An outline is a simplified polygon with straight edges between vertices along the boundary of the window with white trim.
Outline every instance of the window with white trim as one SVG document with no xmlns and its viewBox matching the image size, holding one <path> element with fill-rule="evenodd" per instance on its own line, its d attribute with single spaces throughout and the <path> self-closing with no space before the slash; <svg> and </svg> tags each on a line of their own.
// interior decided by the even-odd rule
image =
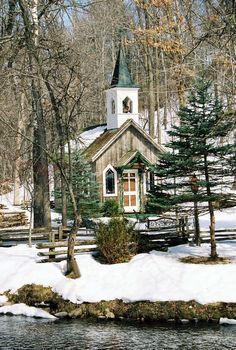
<svg viewBox="0 0 236 350">
<path fill-rule="evenodd" d="M 103 192 L 104 196 L 116 196 L 117 194 L 117 173 L 115 169 L 110 165 L 104 169 L 103 176 Z"/>
</svg>

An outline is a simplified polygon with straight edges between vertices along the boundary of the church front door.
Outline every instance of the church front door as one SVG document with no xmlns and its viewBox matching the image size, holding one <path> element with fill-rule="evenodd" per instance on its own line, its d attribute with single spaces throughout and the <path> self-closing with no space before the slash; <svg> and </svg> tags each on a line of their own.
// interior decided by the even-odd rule
<svg viewBox="0 0 236 350">
<path fill-rule="evenodd" d="M 130 170 L 125 170 L 123 173 L 123 199 L 124 211 L 127 212 L 139 211 L 139 191 L 138 174 L 138 170 L 134 169 Z"/>
</svg>

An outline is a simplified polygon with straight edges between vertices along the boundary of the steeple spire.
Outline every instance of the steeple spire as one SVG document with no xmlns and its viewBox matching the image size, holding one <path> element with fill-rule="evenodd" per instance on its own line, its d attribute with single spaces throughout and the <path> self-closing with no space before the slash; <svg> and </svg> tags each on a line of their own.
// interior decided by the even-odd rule
<svg viewBox="0 0 236 350">
<path fill-rule="evenodd" d="M 122 49 L 120 47 L 118 54 L 112 79 L 111 84 L 111 88 L 116 87 L 134 88 L 136 87 L 131 78 L 130 74 L 125 57 L 124 56 Z"/>
</svg>

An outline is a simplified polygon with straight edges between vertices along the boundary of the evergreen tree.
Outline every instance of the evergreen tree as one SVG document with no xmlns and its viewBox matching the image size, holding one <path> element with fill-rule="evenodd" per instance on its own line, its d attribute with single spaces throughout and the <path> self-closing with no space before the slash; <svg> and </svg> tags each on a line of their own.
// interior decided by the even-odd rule
<svg viewBox="0 0 236 350">
<path fill-rule="evenodd" d="M 163 196 L 169 199 L 165 202 L 164 209 L 168 209 L 171 206 L 176 206 L 188 202 L 207 202 L 210 218 L 211 258 L 217 258 L 215 238 L 215 219 L 213 202 L 222 198 L 224 195 L 221 190 L 221 186 L 232 179 L 230 168 L 229 159 L 233 153 L 233 145 L 221 143 L 222 137 L 225 137 L 232 127 L 232 120 L 223 119 L 223 108 L 216 96 L 214 96 L 211 83 L 203 78 L 200 78 L 195 84 L 189 97 L 187 106 L 182 106 L 178 113 L 180 120 L 178 126 L 174 126 L 172 131 L 169 134 L 173 140 L 166 146 L 171 150 L 161 156 L 160 163 L 156 165 L 154 171 L 160 180 L 159 189 L 155 190 L 150 193 L 150 202 L 152 206 L 162 208 Z"/>
<path fill-rule="evenodd" d="M 72 159 L 72 184 L 77 201 L 77 205 L 79 214 L 83 217 L 89 217 L 98 213 L 99 211 L 100 205 L 98 191 L 99 186 L 96 181 L 94 173 L 93 173 L 90 165 L 82 155 L 81 151 L 78 151 L 73 154 Z M 68 212 L 69 216 L 72 211 L 72 207 L 69 198 L 68 201 Z"/>
<path fill-rule="evenodd" d="M 98 214 L 100 211 L 100 206 L 99 195 L 98 191 L 99 187 L 98 183 L 96 181 L 94 173 L 93 173 L 90 165 L 83 156 L 81 151 L 75 151 L 71 157 L 71 168 L 70 175 L 68 173 L 68 180 L 70 176 L 70 181 L 73 191 L 79 215 L 82 217 L 89 217 Z M 74 219 L 74 212 L 72 203 L 70 195 L 67 190 L 67 213 L 69 217 Z M 61 210 L 60 200 L 56 200 L 57 204 L 56 207 L 58 211 L 62 211 Z M 61 198 L 61 193 L 58 189 L 55 193 L 56 198 L 59 199 Z"/>
</svg>

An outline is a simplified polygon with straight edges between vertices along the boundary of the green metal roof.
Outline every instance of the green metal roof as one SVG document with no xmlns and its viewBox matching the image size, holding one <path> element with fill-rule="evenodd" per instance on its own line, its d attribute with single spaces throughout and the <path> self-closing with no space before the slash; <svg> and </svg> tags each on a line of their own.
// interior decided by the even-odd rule
<svg viewBox="0 0 236 350">
<path fill-rule="evenodd" d="M 119 50 L 112 79 L 111 83 L 111 87 L 125 87 L 132 88 L 137 87 L 133 82 L 129 71 L 125 57 L 121 48 Z"/>
</svg>

